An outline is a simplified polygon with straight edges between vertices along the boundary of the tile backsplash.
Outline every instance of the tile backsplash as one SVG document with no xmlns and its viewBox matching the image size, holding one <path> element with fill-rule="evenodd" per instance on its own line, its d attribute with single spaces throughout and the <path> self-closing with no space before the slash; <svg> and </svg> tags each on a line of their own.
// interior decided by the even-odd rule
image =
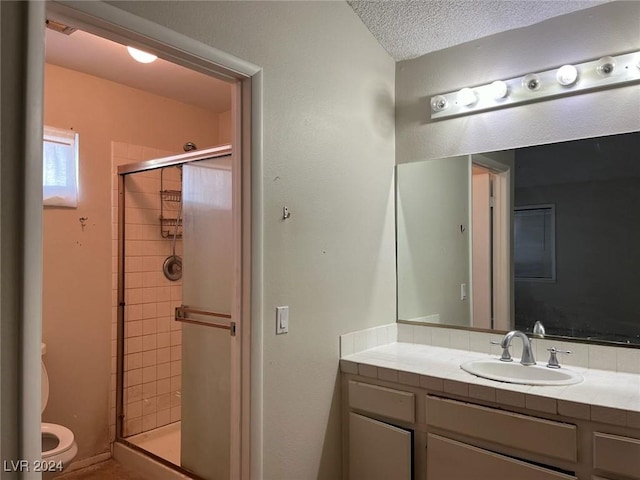
<svg viewBox="0 0 640 480">
<path fill-rule="evenodd" d="M 398 335 L 398 324 L 395 323 L 371 328 L 351 333 L 340 336 L 340 357 L 361 352 L 368 349 L 396 342 Z"/>
<path fill-rule="evenodd" d="M 500 341 L 504 335 L 440 327 L 396 323 L 345 334 L 340 337 L 340 356 L 342 357 L 387 344 L 396 342 L 421 344 L 489 354 L 499 357 L 502 350 L 499 345 L 493 345 L 490 341 Z M 576 342 L 541 339 L 532 339 L 535 357 L 537 362 L 546 362 L 549 356 L 547 349 L 554 346 L 562 350 L 568 350 L 573 353 L 559 355 L 560 363 L 564 365 L 603 370 L 640 374 L 640 349 L 586 344 Z M 521 342 L 516 340 L 512 344 L 512 355 L 517 358 L 521 356 L 522 350 Z"/>
</svg>

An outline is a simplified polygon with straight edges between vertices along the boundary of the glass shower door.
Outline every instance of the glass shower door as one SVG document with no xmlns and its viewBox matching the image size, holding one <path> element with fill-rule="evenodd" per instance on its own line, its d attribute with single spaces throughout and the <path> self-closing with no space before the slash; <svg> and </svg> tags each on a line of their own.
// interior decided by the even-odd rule
<svg viewBox="0 0 640 480">
<path fill-rule="evenodd" d="M 231 401 L 233 384 L 231 355 L 236 341 L 234 320 L 231 316 L 233 284 L 232 179 L 231 156 L 184 164 L 183 172 L 183 306 L 176 311 L 176 318 L 182 321 L 182 397 L 181 466 L 207 480 L 230 479 Z"/>
</svg>

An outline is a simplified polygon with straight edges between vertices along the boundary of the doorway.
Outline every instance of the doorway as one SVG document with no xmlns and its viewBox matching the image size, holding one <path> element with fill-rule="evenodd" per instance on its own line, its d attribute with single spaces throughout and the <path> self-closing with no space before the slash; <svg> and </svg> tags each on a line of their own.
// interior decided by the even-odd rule
<svg viewBox="0 0 640 480">
<path fill-rule="evenodd" d="M 472 264 L 472 281 L 474 298 L 473 305 L 473 326 L 478 328 L 493 329 L 494 309 L 493 261 L 494 251 L 494 237 L 493 233 L 494 215 L 494 202 L 493 189 L 495 181 L 495 175 L 487 168 L 474 164 L 472 168 L 472 220 L 473 226 L 472 233 L 473 237 L 472 242 L 473 247 Z"/>
<path fill-rule="evenodd" d="M 481 155 L 472 155 L 471 205 L 472 231 L 472 260 L 471 265 L 472 275 L 472 327 L 486 329 L 510 330 L 511 313 L 511 279 L 512 275 L 511 256 L 512 195 L 510 157 L 497 160 Z"/>
<path fill-rule="evenodd" d="M 138 22 L 134 16 L 125 15 L 106 5 L 73 5 L 47 4 L 47 17 L 75 25 L 86 31 L 100 34 L 107 38 L 123 40 L 129 38 L 138 46 L 191 67 L 197 66 L 198 71 L 234 82 L 232 97 L 234 106 L 231 122 L 234 127 L 232 142 L 234 146 L 233 165 L 237 174 L 233 178 L 232 195 L 237 214 L 232 223 L 232 235 L 239 248 L 232 256 L 235 267 L 232 281 L 234 292 L 231 314 L 237 321 L 238 348 L 235 353 L 238 359 L 234 367 L 240 378 L 238 390 L 231 395 L 231 413 L 234 425 L 238 425 L 238 429 L 230 434 L 229 442 L 230 456 L 230 477 L 235 478 L 247 478 L 249 474 L 249 458 L 250 438 L 249 421 L 251 376 L 249 375 L 252 332 L 250 320 L 251 276 L 252 270 L 251 259 L 251 168 L 253 159 L 259 165 L 259 155 L 251 155 L 251 141 L 259 132 L 253 125 L 251 116 L 252 86 L 259 94 L 260 78 L 258 68 L 219 53 L 209 47 L 188 40 L 168 30 L 150 27 L 142 22 Z M 257 331 L 253 341 L 260 339 Z M 256 255 L 256 265 L 261 257 Z M 253 380 L 260 380 L 257 374 Z"/>
</svg>

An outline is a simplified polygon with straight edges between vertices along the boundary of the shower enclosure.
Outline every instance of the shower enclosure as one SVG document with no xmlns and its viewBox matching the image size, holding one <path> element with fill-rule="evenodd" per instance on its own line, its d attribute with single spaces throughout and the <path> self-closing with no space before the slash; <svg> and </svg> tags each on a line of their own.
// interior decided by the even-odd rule
<svg viewBox="0 0 640 480">
<path fill-rule="evenodd" d="M 236 434 L 232 399 L 239 385 L 237 362 L 240 345 L 236 333 L 238 320 L 233 318 L 234 266 L 234 241 L 233 166 L 230 146 L 223 146 L 118 167 L 118 287 L 116 440 L 171 467 L 202 479 L 230 479 L 231 440 Z"/>
</svg>

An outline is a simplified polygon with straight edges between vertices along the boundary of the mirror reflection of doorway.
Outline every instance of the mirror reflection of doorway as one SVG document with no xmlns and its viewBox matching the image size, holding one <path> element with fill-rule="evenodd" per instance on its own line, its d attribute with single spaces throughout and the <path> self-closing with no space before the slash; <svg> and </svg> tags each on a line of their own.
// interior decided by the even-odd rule
<svg viewBox="0 0 640 480">
<path fill-rule="evenodd" d="M 472 160 L 472 206 L 471 210 L 472 224 L 472 260 L 471 264 L 472 276 L 472 326 L 476 328 L 508 330 L 511 328 L 511 303 L 510 298 L 511 286 L 511 255 L 510 251 L 512 219 L 510 193 L 510 170 L 507 164 L 496 162 L 479 155 L 473 155 Z"/>
<path fill-rule="evenodd" d="M 474 292 L 473 311 L 473 327 L 493 329 L 494 304 L 493 299 L 493 270 L 492 266 L 493 260 L 493 196 L 492 187 L 494 180 L 494 175 L 488 168 L 473 164 L 472 169 L 472 220 L 473 224 L 472 235 L 473 254 L 472 259 L 472 283 Z"/>
</svg>

